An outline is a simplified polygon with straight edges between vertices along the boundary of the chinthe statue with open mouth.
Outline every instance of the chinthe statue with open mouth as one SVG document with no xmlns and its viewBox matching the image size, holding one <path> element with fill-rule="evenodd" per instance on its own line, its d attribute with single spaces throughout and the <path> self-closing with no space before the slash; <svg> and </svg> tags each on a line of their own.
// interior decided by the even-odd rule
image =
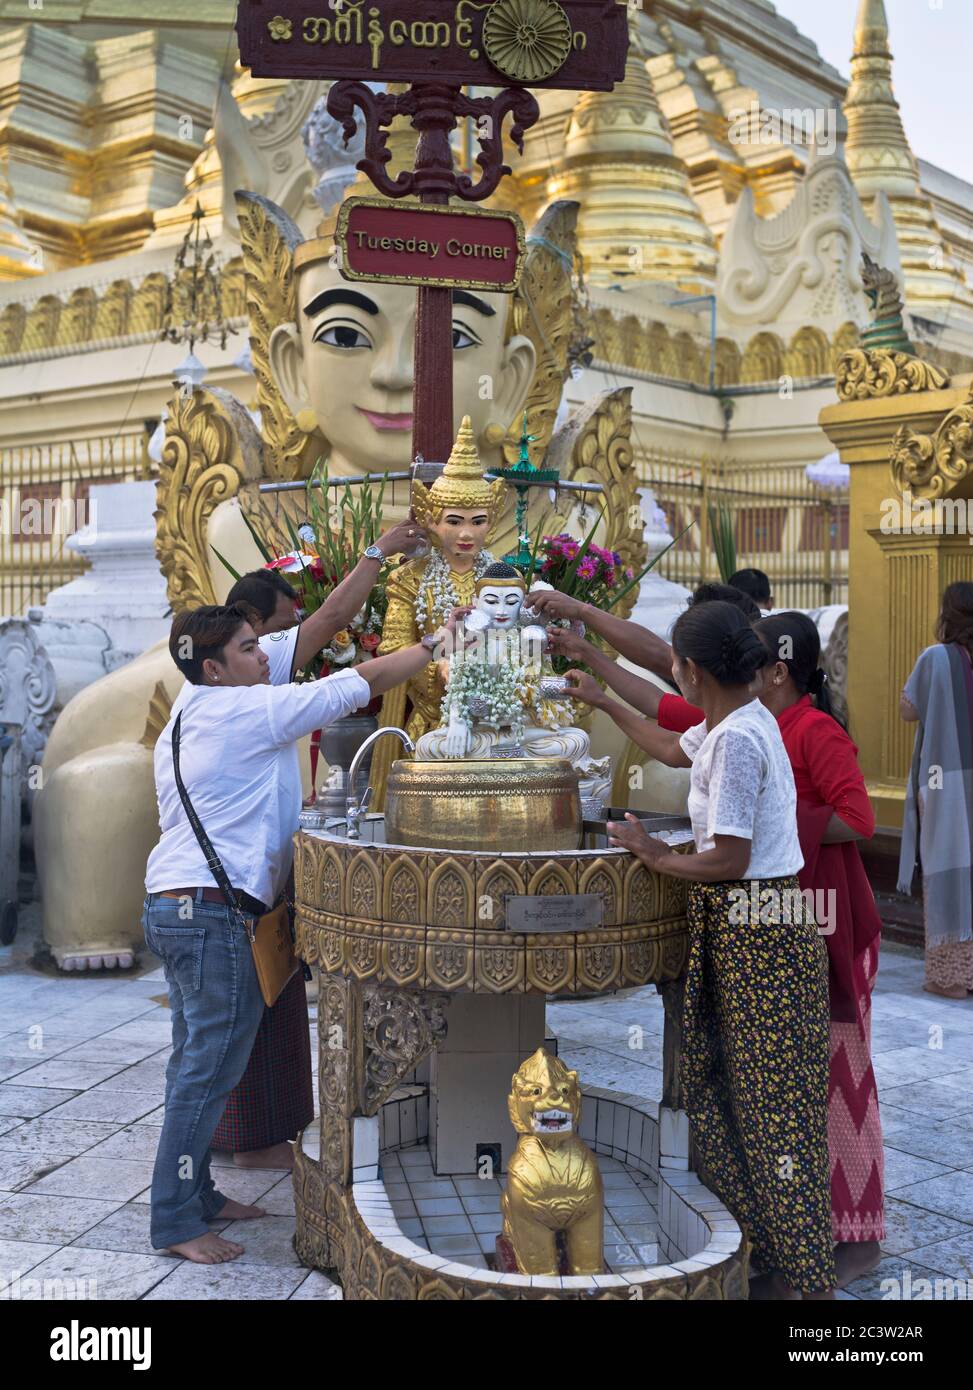
<svg viewBox="0 0 973 1390">
<path fill-rule="evenodd" d="M 551 1276 L 564 1272 L 560 1267 L 558 1233 L 563 1233 L 568 1273 L 576 1275 L 603 1273 L 604 1188 L 596 1157 L 577 1134 L 581 1113 L 581 1093 L 577 1072 L 567 1069 L 561 1061 L 540 1047 L 515 1073 L 508 1101 L 511 1122 L 520 1136 L 509 1165 L 506 1188 L 502 1196 L 503 1237 L 513 1248 L 519 1273 Z"/>
</svg>

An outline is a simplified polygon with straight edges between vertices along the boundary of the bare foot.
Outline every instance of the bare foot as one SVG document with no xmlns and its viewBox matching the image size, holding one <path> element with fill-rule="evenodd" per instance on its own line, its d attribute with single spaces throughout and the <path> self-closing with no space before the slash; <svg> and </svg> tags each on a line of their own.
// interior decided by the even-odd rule
<svg viewBox="0 0 973 1390">
<path fill-rule="evenodd" d="M 246 1205 L 229 1198 L 226 1203 L 214 1219 L 239 1220 L 255 1219 L 266 1215 L 266 1211 L 255 1205 Z"/>
<path fill-rule="evenodd" d="M 757 1276 L 750 1280 L 749 1295 L 751 1301 L 795 1301 L 800 1300 L 800 1294 L 785 1283 L 779 1271 L 772 1271 Z"/>
<path fill-rule="evenodd" d="M 263 1149 L 234 1153 L 234 1165 L 244 1168 L 262 1168 L 292 1170 L 294 1161 L 293 1145 L 286 1141 Z"/>
<path fill-rule="evenodd" d="M 955 986 L 941 987 L 928 983 L 924 983 L 923 986 L 924 991 L 941 997 L 958 1000 L 966 1000 L 968 992 L 963 986 Z"/>
<path fill-rule="evenodd" d="M 801 1296 L 804 1301 L 811 1301 L 834 1300 L 835 1296 L 833 1288 L 809 1293 L 805 1293 Z"/>
<path fill-rule="evenodd" d="M 837 1275 L 837 1287 L 842 1287 L 875 1268 L 881 1259 L 881 1249 L 878 1241 L 870 1242 L 841 1242 L 836 1245 L 834 1253 Z"/>
<path fill-rule="evenodd" d="M 190 1261 L 203 1264 L 217 1264 L 237 1258 L 244 1253 L 244 1247 L 223 1238 L 213 1233 L 207 1233 L 190 1240 L 169 1247 L 169 1251 Z"/>
</svg>

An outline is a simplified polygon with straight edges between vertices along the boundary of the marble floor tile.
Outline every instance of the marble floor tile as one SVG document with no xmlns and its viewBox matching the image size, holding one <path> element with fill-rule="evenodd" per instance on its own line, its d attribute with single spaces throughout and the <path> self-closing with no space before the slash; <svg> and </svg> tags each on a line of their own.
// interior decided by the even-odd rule
<svg viewBox="0 0 973 1390">
<path fill-rule="evenodd" d="M 973 1224 L 973 1173 L 959 1171 L 945 1174 L 920 1181 L 897 1190 L 896 1195 L 903 1200 L 932 1211 Z"/>
<path fill-rule="evenodd" d="M 942 1214 L 924 1209 L 920 1206 L 900 1199 L 901 1194 L 886 1196 L 885 1207 L 886 1235 L 881 1244 L 884 1252 L 891 1255 L 906 1254 L 919 1247 L 953 1237 L 973 1233 L 973 1225 Z"/>
<path fill-rule="evenodd" d="M 109 1138 L 117 1129 L 113 1123 L 59 1119 L 51 1113 L 29 1120 L 17 1122 L 16 1126 L 5 1132 L 0 1132 L 0 1153 L 30 1151 L 43 1148 L 65 1153 L 72 1157 L 77 1156 Z"/>
<path fill-rule="evenodd" d="M 952 1052 L 941 1051 L 925 1047 L 903 1047 L 896 1050 L 873 1054 L 873 1069 L 879 1086 L 889 1085 L 894 1086 L 935 1078 L 943 1078 L 950 1073 L 969 1070 L 969 1060 Z"/>
<path fill-rule="evenodd" d="M 138 1254 L 159 1254 L 152 1245 L 150 1238 L 150 1207 L 146 1204 L 127 1203 L 116 1210 L 78 1237 L 74 1243 L 93 1249 L 128 1252 Z M 221 1231 L 227 1223 L 213 1223 L 212 1229 Z"/>
<path fill-rule="evenodd" d="M 0 1038 L 0 1052 L 5 1057 L 24 1059 L 26 1065 L 33 1066 L 39 1065 L 42 1061 L 62 1056 L 77 1047 L 89 1044 L 92 1040 L 80 1039 L 75 1034 L 65 1035 L 50 1028 L 42 1027 L 40 1031 L 26 1030 Z"/>
<path fill-rule="evenodd" d="M 77 1198 L 105 1198 L 124 1202 L 129 1200 L 151 1182 L 153 1163 L 115 1158 L 98 1158 L 86 1154 L 70 1160 L 28 1188 L 32 1194 L 46 1194 Z"/>
<path fill-rule="evenodd" d="M 36 1182 L 71 1160 L 72 1155 L 38 1148 L 28 1151 L 0 1151 L 0 1190 L 11 1192 L 17 1191 Z"/>
<path fill-rule="evenodd" d="M 925 1081 L 893 1086 L 879 1087 L 880 1108 L 886 1104 L 917 1113 L 927 1118 L 940 1119 L 953 1119 L 961 1114 L 973 1112 L 973 1093 L 949 1088 L 942 1083 L 934 1081 Z"/>
<path fill-rule="evenodd" d="M 891 1192 L 928 1178 L 932 1178 L 953 1170 L 946 1165 L 928 1160 L 890 1147 L 886 1147 L 884 1168 L 885 1190 Z"/>
<path fill-rule="evenodd" d="M 22 1056 L 15 1056 L 0 1054 L 0 1081 L 7 1081 L 31 1069 L 37 1065 L 37 1058 L 36 1054 L 29 1059 Z"/>
<path fill-rule="evenodd" d="M 163 1051 L 168 1052 L 168 1039 L 164 1042 L 119 1037 L 111 1034 L 105 1034 L 73 1045 L 60 1056 L 61 1060 L 74 1059 L 93 1063 L 114 1061 L 127 1066 L 158 1056 Z M 133 1087 L 129 1089 L 141 1089 L 141 1087 Z"/>
<path fill-rule="evenodd" d="M 341 1301 L 343 1297 L 343 1292 L 340 1286 L 332 1281 L 320 1271 L 312 1270 L 294 1292 L 290 1296 L 290 1301 Z"/>
<path fill-rule="evenodd" d="M 161 1126 L 133 1124 L 116 1132 L 95 1145 L 87 1151 L 89 1157 L 102 1159 L 119 1158 L 150 1162 L 154 1162 L 161 1133 Z"/>
<path fill-rule="evenodd" d="M 967 1234 L 962 1235 L 917 1248 L 909 1253 L 909 1260 L 954 1278 L 973 1281 L 973 1228 Z"/>
<path fill-rule="evenodd" d="M 155 1093 L 161 1102 L 164 1095 L 166 1074 L 167 1058 L 159 1053 L 132 1065 L 122 1067 L 103 1080 L 99 1087 L 100 1090 L 135 1090 Z"/>
<path fill-rule="evenodd" d="M 19 1081 L 21 1085 L 80 1091 L 95 1087 L 121 1069 L 122 1064 L 118 1062 L 87 1062 L 70 1058 L 70 1054 L 62 1054 L 55 1058 L 44 1062 L 22 1073 Z"/>
<path fill-rule="evenodd" d="M 156 1094 L 136 1091 L 105 1091 L 94 1089 L 80 1094 L 58 1105 L 57 1118 L 114 1122 L 120 1126 L 132 1123 L 154 1111 L 161 1109 Z M 54 1096 L 54 1091 L 41 1093 Z"/>
<path fill-rule="evenodd" d="M 55 1090 L 43 1087 L 29 1087 L 12 1083 L 1 1083 L 0 1088 L 0 1115 L 6 1115 L 29 1119 L 55 1108 L 77 1096 L 78 1092 L 74 1090 Z"/>
<path fill-rule="evenodd" d="M 246 1263 L 242 1258 L 220 1265 L 201 1265 L 183 1261 L 161 1282 L 145 1295 L 145 1301 L 181 1300 L 186 1301 L 278 1301 L 288 1299 L 308 1276 L 304 1267 Z"/>
<path fill-rule="evenodd" d="M 883 1123 L 883 1135 L 887 1149 L 897 1150 L 954 1168 L 961 1168 L 973 1164 L 973 1130 L 964 1127 L 954 1121 L 923 1121 L 917 1117 L 906 1121 L 895 1120 L 890 1123 Z M 0 1147 L 3 1141 L 0 1135 Z"/>
<path fill-rule="evenodd" d="M 23 1274 L 60 1249 L 60 1243 L 56 1244 L 33 1241 L 22 1241 L 0 1238 L 0 1280 L 12 1280 L 19 1274 Z"/>
<path fill-rule="evenodd" d="M 54 1281 L 68 1289 L 75 1289 L 74 1297 L 97 1300 L 138 1300 L 172 1271 L 173 1258 L 163 1255 L 149 1255 L 90 1248 L 75 1244 L 62 1249 L 33 1268 L 29 1277 L 40 1282 Z M 39 1300 L 50 1295 L 39 1289 L 34 1296 Z"/>
<path fill-rule="evenodd" d="M 908 1300 L 914 1292 L 912 1285 L 915 1280 L 923 1278 L 933 1280 L 940 1276 L 936 1271 L 914 1262 L 911 1254 L 907 1256 L 888 1256 L 882 1259 L 874 1270 L 847 1285 L 847 1290 L 859 1298 L 867 1300 L 896 1301 Z"/>
<path fill-rule="evenodd" d="M 119 1200 L 76 1198 L 20 1192 L 0 1195 L 0 1236 L 15 1240 L 52 1242 L 61 1245 L 68 1243 L 108 1216 L 122 1204 Z"/>
<path fill-rule="evenodd" d="M 293 1217 L 269 1215 L 260 1219 L 230 1222 L 220 1233 L 227 1239 L 243 1246 L 245 1252 L 235 1263 L 266 1266 L 299 1266 L 299 1261 L 293 1246 L 295 1222 Z"/>
<path fill-rule="evenodd" d="M 294 1184 L 292 1175 L 288 1174 L 272 1188 L 260 1197 L 259 1203 L 269 1215 L 294 1218 L 295 1198 Z"/>
</svg>

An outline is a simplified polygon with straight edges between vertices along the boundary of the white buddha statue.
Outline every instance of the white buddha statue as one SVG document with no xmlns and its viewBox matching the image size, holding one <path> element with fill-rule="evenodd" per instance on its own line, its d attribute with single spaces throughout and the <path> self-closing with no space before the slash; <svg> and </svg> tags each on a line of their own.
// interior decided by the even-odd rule
<svg viewBox="0 0 973 1390">
<path fill-rule="evenodd" d="M 446 690 L 441 704 L 441 724 L 418 739 L 416 757 L 422 760 L 491 758 L 501 751 L 520 756 L 568 758 L 575 766 L 588 763 L 589 735 L 572 723 L 577 711 L 550 667 L 545 630 L 524 607 L 526 584 L 520 573 L 507 563 L 493 562 L 475 583 L 475 604 L 465 623 L 466 637 L 474 639 L 471 646 L 461 648 L 439 664 Z"/>
</svg>

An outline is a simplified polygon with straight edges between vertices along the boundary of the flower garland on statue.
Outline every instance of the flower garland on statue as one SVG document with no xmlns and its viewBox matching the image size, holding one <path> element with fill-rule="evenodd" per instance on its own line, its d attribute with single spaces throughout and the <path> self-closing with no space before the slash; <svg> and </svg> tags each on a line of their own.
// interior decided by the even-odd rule
<svg viewBox="0 0 973 1390">
<path fill-rule="evenodd" d="M 576 709 L 572 701 L 544 699 L 540 694 L 541 664 L 525 645 L 523 628 L 513 632 L 487 631 L 470 649 L 456 651 L 449 659 L 449 677 L 441 708 L 443 723 L 449 724 L 453 715 L 470 729 L 477 722 L 499 729 L 510 727 L 515 742 L 524 736 L 527 716 L 531 714 L 535 726 L 554 730 L 573 722 Z"/>
<path fill-rule="evenodd" d="M 445 622 L 453 608 L 461 606 L 462 602 L 453 585 L 450 568 L 444 554 L 437 549 L 430 556 L 423 578 L 423 583 L 415 600 L 415 615 L 420 632 L 431 621 L 433 630 Z M 494 556 L 486 549 L 477 554 L 473 569 L 474 580 L 478 580 L 489 566 L 495 562 Z M 432 608 L 430 613 L 427 603 L 427 592 L 431 592 Z"/>
</svg>

